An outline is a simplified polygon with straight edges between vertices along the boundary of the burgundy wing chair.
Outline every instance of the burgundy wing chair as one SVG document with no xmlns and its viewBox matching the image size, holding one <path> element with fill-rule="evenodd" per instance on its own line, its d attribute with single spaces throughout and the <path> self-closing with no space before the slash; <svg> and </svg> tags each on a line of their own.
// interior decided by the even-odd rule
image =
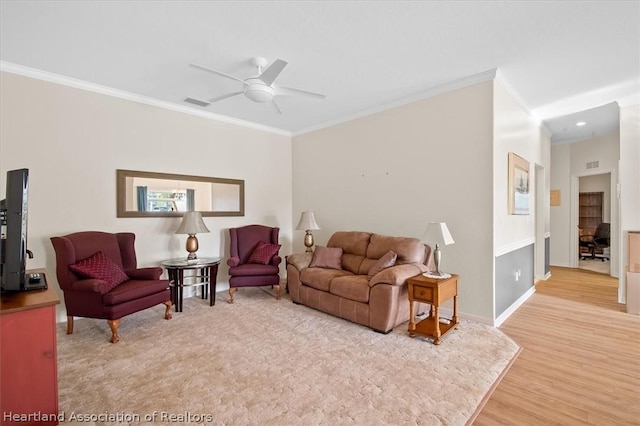
<svg viewBox="0 0 640 426">
<path fill-rule="evenodd" d="M 230 283 L 229 293 L 230 297 L 229 303 L 234 303 L 234 292 L 240 287 L 270 286 L 275 287 L 276 299 L 280 300 L 280 286 L 279 265 L 282 260 L 277 252 L 281 246 L 278 244 L 279 228 L 260 225 L 249 225 L 242 227 L 229 229 L 230 235 L 230 258 L 226 261 L 229 267 Z M 260 244 L 267 252 L 263 252 L 263 256 L 259 256 L 256 249 Z"/>
<path fill-rule="evenodd" d="M 120 319 L 125 316 L 159 304 L 166 305 L 164 319 L 171 319 L 170 309 L 172 305 L 168 280 L 161 280 L 162 268 L 158 267 L 138 268 L 134 245 L 135 237 L 134 233 L 109 233 L 94 231 L 88 231 L 50 238 L 56 254 L 56 273 L 59 285 L 63 292 L 67 313 L 67 334 L 73 334 L 73 316 L 106 319 L 112 332 L 111 343 L 119 342 L 118 328 Z M 84 273 L 73 272 L 82 264 L 86 266 L 88 260 L 97 258 L 98 254 L 103 261 L 101 265 L 92 264 L 98 271 L 97 276 L 104 275 L 104 263 L 111 267 L 111 271 L 120 278 L 114 281 L 109 277 L 90 278 Z"/>
</svg>

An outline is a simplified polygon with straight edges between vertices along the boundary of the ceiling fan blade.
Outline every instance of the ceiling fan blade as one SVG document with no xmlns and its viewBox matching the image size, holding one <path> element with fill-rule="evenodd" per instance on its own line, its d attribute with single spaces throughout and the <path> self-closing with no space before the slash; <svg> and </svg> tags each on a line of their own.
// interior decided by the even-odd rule
<svg viewBox="0 0 640 426">
<path fill-rule="evenodd" d="M 231 97 L 245 93 L 242 91 L 237 91 L 239 92 L 234 92 L 223 95 L 213 98 L 207 100 L 208 103 L 212 103 Z"/>
<path fill-rule="evenodd" d="M 284 68 L 288 63 L 281 59 L 277 59 L 266 69 L 257 77 L 267 85 L 271 85 Z"/>
<path fill-rule="evenodd" d="M 282 114 L 282 112 L 279 107 L 275 101 L 276 100 L 272 100 L 270 103 L 271 105 L 275 110 L 278 114 Z"/>
<path fill-rule="evenodd" d="M 277 85 L 279 86 L 274 86 L 275 92 L 276 90 L 276 95 L 290 95 L 294 96 L 299 95 L 317 99 L 325 99 L 326 95 L 321 94 L 294 88 L 286 87 Z"/>
<path fill-rule="evenodd" d="M 205 107 L 209 105 L 211 103 L 208 101 L 206 101 L 195 98 L 188 97 L 184 99 L 184 102 L 191 103 L 200 106 Z"/>
<path fill-rule="evenodd" d="M 238 81 L 244 84 L 246 84 L 244 80 L 241 79 L 232 75 L 228 74 L 218 71 L 212 69 L 201 65 L 195 64 L 191 63 L 193 64 L 189 64 L 191 67 L 208 72 L 231 79 Z"/>
</svg>

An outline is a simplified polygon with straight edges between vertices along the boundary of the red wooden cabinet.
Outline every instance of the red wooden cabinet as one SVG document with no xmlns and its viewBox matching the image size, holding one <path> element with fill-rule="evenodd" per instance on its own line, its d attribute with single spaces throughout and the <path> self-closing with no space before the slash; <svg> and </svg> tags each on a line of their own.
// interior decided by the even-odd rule
<svg viewBox="0 0 640 426">
<path fill-rule="evenodd" d="M 16 424 L 24 425 L 33 424 L 57 424 L 58 408 L 57 357 L 55 306 L 60 301 L 54 289 L 49 289 L 15 293 L 3 294 L 1 298 L 0 311 L 0 425 Z M 44 271 L 37 271 L 44 275 Z"/>
</svg>

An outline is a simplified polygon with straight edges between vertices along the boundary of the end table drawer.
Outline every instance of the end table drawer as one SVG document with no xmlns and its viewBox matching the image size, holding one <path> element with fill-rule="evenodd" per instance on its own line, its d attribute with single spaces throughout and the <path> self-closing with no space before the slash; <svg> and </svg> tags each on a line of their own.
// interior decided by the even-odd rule
<svg viewBox="0 0 640 426">
<path fill-rule="evenodd" d="M 417 286 L 413 286 L 413 297 L 415 300 L 419 300 L 428 302 L 432 302 L 434 298 L 434 291 L 432 288 L 428 288 Z"/>
</svg>

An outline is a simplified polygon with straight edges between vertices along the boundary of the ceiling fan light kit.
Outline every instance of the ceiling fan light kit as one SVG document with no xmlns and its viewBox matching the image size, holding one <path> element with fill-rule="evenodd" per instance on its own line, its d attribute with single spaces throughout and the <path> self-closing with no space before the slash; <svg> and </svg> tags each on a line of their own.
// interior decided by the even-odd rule
<svg viewBox="0 0 640 426">
<path fill-rule="evenodd" d="M 255 102 L 263 103 L 272 101 L 275 95 L 275 92 L 273 88 L 264 84 L 258 79 L 246 79 L 247 85 L 245 89 L 244 93 L 246 97 Z"/>
<path fill-rule="evenodd" d="M 327 96 L 321 94 L 293 88 L 278 86 L 273 84 L 275 80 L 286 66 L 287 62 L 281 59 L 277 59 L 263 71 L 263 69 L 268 63 L 266 59 L 261 57 L 252 57 L 250 63 L 257 68 L 257 75 L 244 79 L 228 74 L 197 64 L 190 64 L 191 67 L 243 83 L 243 90 L 222 95 L 206 100 L 190 97 L 184 99 L 185 102 L 204 107 L 208 106 L 212 103 L 242 94 L 249 99 L 258 103 L 271 103 L 274 109 L 277 113 L 281 113 L 280 109 L 273 98 L 276 96 L 285 96 L 289 95 L 300 96 L 317 99 L 323 99 Z"/>
</svg>

